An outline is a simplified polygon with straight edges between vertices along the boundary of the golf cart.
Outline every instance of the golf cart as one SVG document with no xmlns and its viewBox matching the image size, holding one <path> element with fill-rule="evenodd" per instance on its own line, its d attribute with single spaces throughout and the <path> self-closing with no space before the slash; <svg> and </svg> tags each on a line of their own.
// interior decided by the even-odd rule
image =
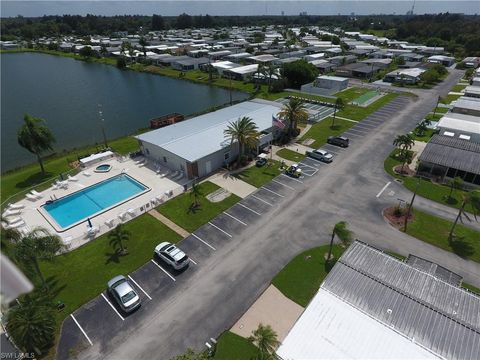
<svg viewBox="0 0 480 360">
<path fill-rule="evenodd" d="M 301 175 L 302 171 L 299 167 L 298 164 L 294 164 L 292 165 L 286 169 L 285 174 L 295 178 L 299 178 Z"/>
<path fill-rule="evenodd" d="M 261 167 L 268 163 L 268 159 L 267 154 L 263 153 L 262 153 L 258 155 L 256 159 L 256 165 L 257 167 Z"/>
</svg>

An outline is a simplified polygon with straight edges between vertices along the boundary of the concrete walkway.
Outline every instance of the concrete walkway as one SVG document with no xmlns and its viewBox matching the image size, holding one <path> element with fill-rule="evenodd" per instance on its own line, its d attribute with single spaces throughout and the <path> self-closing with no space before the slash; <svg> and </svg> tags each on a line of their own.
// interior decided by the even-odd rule
<svg viewBox="0 0 480 360">
<path fill-rule="evenodd" d="M 249 184 L 238 178 L 231 175 L 228 171 L 223 171 L 213 175 L 207 179 L 209 181 L 240 197 L 244 198 L 252 193 L 257 190 L 257 188 Z"/>
<path fill-rule="evenodd" d="M 161 222 L 169 228 L 174 231 L 180 235 L 184 238 L 189 236 L 191 234 L 190 233 L 173 222 L 172 221 L 161 214 L 157 211 L 157 210 L 153 209 L 148 212 L 148 213 L 155 218 Z"/>
<path fill-rule="evenodd" d="M 302 313 L 304 308 L 286 297 L 274 286 L 270 285 L 266 290 L 234 325 L 231 329 L 232 332 L 242 337 L 247 338 L 252 335 L 252 331 L 257 329 L 259 324 L 270 325 L 277 334 L 277 339 L 282 342 L 288 333 Z"/>
</svg>

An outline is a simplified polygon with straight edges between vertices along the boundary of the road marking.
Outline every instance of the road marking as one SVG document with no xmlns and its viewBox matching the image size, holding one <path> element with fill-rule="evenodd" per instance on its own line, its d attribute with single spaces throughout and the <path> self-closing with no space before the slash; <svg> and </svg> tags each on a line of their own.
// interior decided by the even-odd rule
<svg viewBox="0 0 480 360">
<path fill-rule="evenodd" d="M 203 240 L 195 234 L 193 232 L 192 235 L 193 236 L 204 244 L 209 247 L 213 250 L 214 250 L 215 252 L 216 248 L 212 246 L 205 241 Z"/>
<path fill-rule="evenodd" d="M 194 261 L 190 256 L 189 258 L 190 260 L 193 264 L 198 265 L 196 261 Z"/>
<path fill-rule="evenodd" d="M 259 213 L 256 211 L 240 203 L 236 203 L 239 205 L 252 212 L 258 215 L 259 216 L 261 216 L 261 213 Z"/>
<path fill-rule="evenodd" d="M 151 258 L 151 262 L 154 264 L 162 271 L 168 276 L 175 282 L 177 280 L 170 274 L 162 267 L 156 262 L 152 259 Z"/>
<path fill-rule="evenodd" d="M 321 165 L 326 165 L 327 163 L 320 161 L 316 159 L 308 157 L 310 158 L 307 159 L 315 162 Z M 302 163 L 300 164 L 303 164 L 307 166 L 309 166 L 309 165 Z M 315 169 L 317 169 L 311 166 L 310 167 Z"/>
<path fill-rule="evenodd" d="M 300 162 L 299 165 L 301 165 L 309 167 L 315 170 L 317 170 L 317 168 L 315 167 L 302 162 Z M 316 160 L 314 159 L 309 159 L 312 160 Z"/>
<path fill-rule="evenodd" d="M 376 198 L 379 198 L 381 195 L 391 183 L 392 182 L 388 182 L 381 190 L 376 196 Z"/>
<path fill-rule="evenodd" d="M 289 179 L 303 184 L 303 181 L 293 178 L 287 175 L 282 173 L 281 175 Z"/>
<path fill-rule="evenodd" d="M 209 224 L 225 234 L 231 238 L 232 238 L 232 235 L 225 231 L 219 227 L 210 222 L 207 223 Z"/>
<path fill-rule="evenodd" d="M 291 190 L 295 190 L 294 188 L 280 182 L 274 179 L 272 179 L 272 181 L 281 185 Z"/>
<path fill-rule="evenodd" d="M 80 325 L 76 319 L 73 315 L 74 314 L 70 314 L 71 317 L 83 334 L 87 340 L 90 344 L 92 347 L 93 345 L 93 343 L 92 342 L 84 330 Z"/>
<path fill-rule="evenodd" d="M 270 203 L 252 194 L 251 196 L 256 199 L 263 202 L 268 205 L 271 206 L 272 206 L 274 205 Z"/>
<path fill-rule="evenodd" d="M 270 189 L 265 187 L 266 186 L 264 186 L 260 188 L 268 191 L 278 196 L 283 198 L 285 196 L 283 195 L 282 195 Z"/>
<path fill-rule="evenodd" d="M 130 275 L 127 275 L 130 280 L 147 296 L 150 300 L 152 300 L 151 296 L 133 279 Z"/>
<path fill-rule="evenodd" d="M 369 133 L 369 131 L 367 130 L 360 130 L 352 128 L 351 127 L 348 131 L 348 132 L 353 131 L 359 133 L 361 135 L 365 135 Z"/>
<path fill-rule="evenodd" d="M 347 134 L 349 136 L 358 137 L 362 137 L 366 134 L 361 135 L 353 133 L 349 133 L 349 131 L 348 131 L 343 134 Z"/>
<path fill-rule="evenodd" d="M 244 225 L 245 226 L 246 226 L 248 225 L 244 222 L 235 217 L 230 214 L 226 212 L 224 212 L 224 214 L 235 220 L 240 223 Z"/>
<path fill-rule="evenodd" d="M 110 306 L 121 319 L 123 321 L 125 320 L 115 307 L 111 303 L 103 293 L 101 293 L 101 294 L 104 299 Z"/>
</svg>

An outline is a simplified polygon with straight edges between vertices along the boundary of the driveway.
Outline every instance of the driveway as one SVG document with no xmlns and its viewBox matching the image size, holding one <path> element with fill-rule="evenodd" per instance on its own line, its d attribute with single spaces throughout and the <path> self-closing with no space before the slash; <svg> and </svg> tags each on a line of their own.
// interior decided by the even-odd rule
<svg viewBox="0 0 480 360">
<path fill-rule="evenodd" d="M 297 254 L 312 247 L 328 243 L 332 227 L 338 221 L 347 220 L 356 237 L 375 246 L 405 254 L 411 253 L 435 261 L 461 275 L 470 283 L 480 287 L 480 265 L 447 252 L 397 231 L 388 225 L 381 216 L 382 209 L 393 202 L 388 193 L 377 196 L 386 183 L 392 180 L 383 170 L 383 161 L 393 148 L 392 139 L 397 135 L 407 132 L 435 106 L 438 93 L 444 94 L 458 81 L 462 72 L 455 71 L 434 91 L 418 92 L 418 98 L 400 97 L 398 101 L 372 116 L 364 125 L 372 130 L 358 130 L 360 136 L 352 136 L 350 148 L 338 151 L 333 164 L 325 164 L 308 159 L 302 161 L 305 176 L 297 180 L 281 175 L 243 199 L 231 208 L 200 228 L 179 244 L 198 263 L 180 275 L 174 274 L 175 282 L 151 262 L 131 275 L 153 299 L 144 299 L 145 306 L 141 310 L 124 320 L 119 319 L 101 296 L 93 300 L 101 303 L 100 311 L 109 312 L 108 318 L 83 317 L 83 307 L 76 312 L 87 328 L 97 322 L 90 344 L 84 340 L 78 359 L 140 359 L 151 358 L 168 359 L 183 352 L 188 348 L 203 349 L 205 342 L 231 327 L 269 285 L 272 278 Z M 74 328 L 64 326 L 59 347 L 64 348 L 73 335 Z M 78 339 L 85 338 L 77 328 Z M 58 353 L 67 357 L 68 349 Z M 107 328 L 98 333 L 98 327 Z"/>
</svg>

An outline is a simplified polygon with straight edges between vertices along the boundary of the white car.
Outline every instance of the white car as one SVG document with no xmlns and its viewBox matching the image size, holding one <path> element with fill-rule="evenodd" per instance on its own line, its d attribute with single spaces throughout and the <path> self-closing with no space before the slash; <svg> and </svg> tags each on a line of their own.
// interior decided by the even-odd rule
<svg viewBox="0 0 480 360">
<path fill-rule="evenodd" d="M 315 159 L 328 163 L 332 162 L 333 158 L 333 155 L 325 150 L 321 149 L 316 149 L 318 150 L 308 151 L 307 150 L 306 155 Z"/>
<path fill-rule="evenodd" d="M 176 270 L 180 270 L 188 266 L 190 261 L 188 257 L 184 252 L 174 245 L 168 242 L 163 242 L 156 246 L 154 251 L 157 256 Z"/>
</svg>

